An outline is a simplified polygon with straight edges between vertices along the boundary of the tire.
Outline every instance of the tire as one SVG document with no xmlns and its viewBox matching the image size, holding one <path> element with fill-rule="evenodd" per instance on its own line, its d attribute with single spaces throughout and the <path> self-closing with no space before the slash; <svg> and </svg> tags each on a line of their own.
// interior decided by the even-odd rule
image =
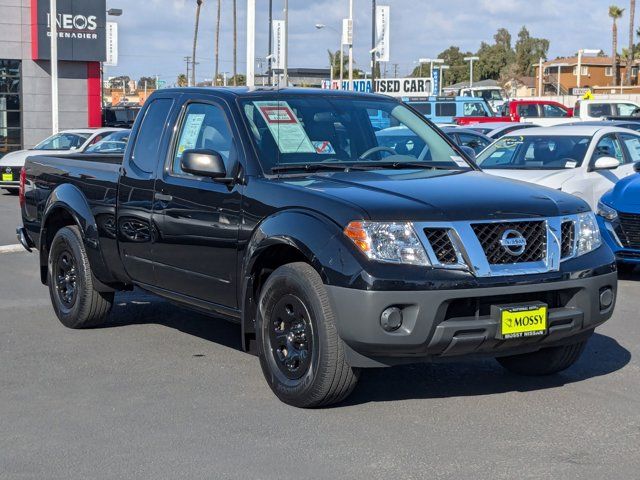
<svg viewBox="0 0 640 480">
<path fill-rule="evenodd" d="M 545 348 L 535 352 L 495 358 L 506 370 L 516 374 L 528 376 L 542 376 L 556 374 L 570 367 L 578 360 L 584 349 L 586 344 L 586 340 L 576 343 L 563 346 Z"/>
<path fill-rule="evenodd" d="M 114 294 L 99 292 L 94 287 L 91 269 L 80 232 L 77 226 L 66 226 L 57 232 L 51 244 L 48 262 L 48 285 L 53 308 L 61 323 L 66 327 L 75 329 L 96 327 L 104 322 L 108 315 L 113 304 Z"/>
<path fill-rule="evenodd" d="M 324 284 L 316 271 L 307 263 L 292 263 L 278 268 L 269 277 L 259 295 L 257 335 L 258 353 L 263 373 L 271 389 L 280 400 L 290 405 L 303 408 L 321 407 L 341 402 L 354 390 L 360 371 L 348 365 L 344 357 L 344 343 L 338 336 L 333 313 Z"/>
</svg>

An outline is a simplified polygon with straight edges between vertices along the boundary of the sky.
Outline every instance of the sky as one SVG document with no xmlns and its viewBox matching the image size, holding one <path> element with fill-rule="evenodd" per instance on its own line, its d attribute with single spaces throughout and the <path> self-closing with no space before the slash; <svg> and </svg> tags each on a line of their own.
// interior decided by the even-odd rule
<svg viewBox="0 0 640 480">
<path fill-rule="evenodd" d="M 502 27 L 509 29 L 514 39 L 522 26 L 526 25 L 532 35 L 550 39 L 549 57 L 573 55 L 579 48 L 611 50 L 611 21 L 608 16 L 608 7 L 612 0 L 451 0 L 378 0 L 379 4 L 390 5 L 390 61 L 387 67 L 390 77 L 397 62 L 398 76 L 405 76 L 413 69 L 418 58 L 433 57 L 453 44 L 464 50 L 476 51 L 482 41 L 492 42 L 495 31 Z M 106 68 L 105 77 L 128 75 L 133 79 L 157 75 L 169 84 L 174 83 L 178 74 L 186 72 L 183 57 L 191 55 L 196 0 L 107 0 L 107 7 L 124 9 L 123 16 L 114 19 L 119 23 L 119 65 Z M 338 50 L 340 39 L 341 19 L 348 16 L 349 0 L 289 0 L 289 67 L 329 67 L 327 49 Z M 201 13 L 196 72 L 198 81 L 212 78 L 214 67 L 214 35 L 217 0 L 204 0 Z M 354 61 L 357 68 L 369 70 L 369 51 L 371 47 L 371 2 L 367 0 L 354 0 Z M 232 72 L 232 0 L 222 0 L 220 43 L 220 72 Z M 256 56 L 261 57 L 268 55 L 268 0 L 257 0 Z M 246 0 L 238 0 L 238 72 L 243 73 L 246 68 Z M 618 0 L 618 5 L 626 9 L 619 25 L 619 45 L 628 45 L 628 1 Z M 273 0 L 273 19 L 282 18 L 283 0 Z M 321 30 L 314 28 L 319 23 L 329 26 Z"/>
</svg>

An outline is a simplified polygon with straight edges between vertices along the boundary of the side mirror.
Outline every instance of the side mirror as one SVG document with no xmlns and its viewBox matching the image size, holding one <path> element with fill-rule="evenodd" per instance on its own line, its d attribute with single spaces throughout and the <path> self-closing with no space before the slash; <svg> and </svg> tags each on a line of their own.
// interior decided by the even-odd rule
<svg viewBox="0 0 640 480">
<path fill-rule="evenodd" d="M 207 177 L 217 179 L 226 177 L 226 170 L 223 159 L 219 153 L 212 150 L 192 149 L 183 151 L 181 162 L 181 167 L 183 171 L 197 176 Z"/>
<path fill-rule="evenodd" d="M 475 162 L 476 158 L 475 150 L 472 148 L 468 146 L 460 146 L 460 148 L 469 158 Z"/>
<path fill-rule="evenodd" d="M 594 170 L 612 170 L 617 168 L 620 166 L 620 162 L 616 158 L 604 156 L 597 159 L 594 164 Z"/>
<path fill-rule="evenodd" d="M 635 172 L 638 173 L 640 173 L 640 162 L 636 162 L 633 167 Z"/>
</svg>

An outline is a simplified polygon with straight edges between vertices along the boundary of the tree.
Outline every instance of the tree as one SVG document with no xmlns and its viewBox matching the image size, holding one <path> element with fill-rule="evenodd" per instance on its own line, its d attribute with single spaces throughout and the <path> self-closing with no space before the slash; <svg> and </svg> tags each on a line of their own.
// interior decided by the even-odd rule
<svg viewBox="0 0 640 480">
<path fill-rule="evenodd" d="M 527 76 L 531 75 L 533 66 L 538 63 L 540 58 L 547 59 L 547 54 L 550 43 L 548 39 L 531 37 L 529 32 L 524 25 L 518 34 L 518 39 L 515 45 L 515 64 L 516 68 L 511 70 L 517 76 Z"/>
<path fill-rule="evenodd" d="M 192 67 L 191 71 L 192 75 L 192 80 L 191 82 L 194 86 L 196 83 L 196 51 L 198 34 L 199 20 L 200 16 L 201 6 L 204 0 L 196 0 L 196 13 L 194 31 L 194 35 L 192 57 Z"/>
<path fill-rule="evenodd" d="M 131 80 L 129 76 L 123 75 L 125 76 L 120 76 L 109 79 L 109 88 L 112 89 L 121 89 L 125 91 L 125 93 L 128 89 L 128 87 L 130 80 Z"/>
<path fill-rule="evenodd" d="M 241 86 L 246 85 L 246 76 L 242 74 L 235 74 L 230 80 L 230 82 L 234 85 Z"/>
<path fill-rule="evenodd" d="M 634 40 L 633 42 L 634 34 L 634 20 L 636 3 L 635 0 L 630 0 L 629 23 L 629 46 L 627 54 L 627 69 L 626 73 L 627 81 L 627 85 L 631 85 L 631 72 L 634 58 Z"/>
<path fill-rule="evenodd" d="M 612 20 L 612 62 L 613 82 L 613 86 L 617 86 L 617 40 L 618 42 L 617 34 L 618 36 L 617 27 L 617 20 L 622 17 L 624 10 L 614 5 L 611 5 L 608 12 L 609 16 Z"/>
<path fill-rule="evenodd" d="M 450 67 L 447 71 L 445 77 L 447 84 L 453 84 L 464 81 L 469 79 L 469 67 L 468 62 L 465 61 L 464 58 L 473 54 L 470 52 L 462 52 L 458 46 L 451 46 L 438 54 L 437 58 L 444 60 L 444 64 Z M 415 66 L 410 76 L 415 77 L 424 77 L 430 75 L 430 65 L 425 64 Z"/>
<path fill-rule="evenodd" d="M 157 88 L 156 82 L 156 78 L 154 77 L 146 76 L 142 76 L 138 81 L 139 88 L 144 88 L 146 82 L 146 87 L 147 89 L 151 89 L 153 90 Z"/>
<path fill-rule="evenodd" d="M 217 85 L 217 80 L 219 77 L 219 44 L 220 28 L 221 6 L 221 0 L 217 0 L 217 11 L 216 24 L 215 37 L 214 68 L 214 85 Z"/>
<path fill-rule="evenodd" d="M 328 50 L 329 63 L 331 66 L 333 71 L 332 76 L 334 79 L 338 79 L 340 75 L 340 57 L 341 59 L 340 51 L 335 52 Z M 348 54 L 342 56 L 342 63 L 343 71 L 347 71 L 348 65 Z"/>
<path fill-rule="evenodd" d="M 494 36 L 494 44 L 490 45 L 483 41 L 476 55 L 480 57 L 474 73 L 475 78 L 477 72 L 478 79 L 499 79 L 503 69 L 514 61 L 515 54 L 511 46 L 511 35 L 505 28 L 500 28 Z"/>
<path fill-rule="evenodd" d="M 183 87 L 188 86 L 189 81 L 187 75 L 183 73 L 179 74 L 176 81 L 176 85 L 179 87 Z"/>
</svg>

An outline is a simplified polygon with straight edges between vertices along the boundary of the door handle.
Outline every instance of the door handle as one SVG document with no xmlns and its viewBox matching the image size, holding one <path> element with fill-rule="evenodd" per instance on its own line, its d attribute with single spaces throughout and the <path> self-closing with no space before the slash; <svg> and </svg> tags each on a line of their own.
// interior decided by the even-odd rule
<svg viewBox="0 0 640 480">
<path fill-rule="evenodd" d="M 173 200 L 173 198 L 171 195 L 165 194 L 159 192 L 155 192 L 154 197 L 154 199 L 163 202 L 169 202 Z"/>
</svg>

